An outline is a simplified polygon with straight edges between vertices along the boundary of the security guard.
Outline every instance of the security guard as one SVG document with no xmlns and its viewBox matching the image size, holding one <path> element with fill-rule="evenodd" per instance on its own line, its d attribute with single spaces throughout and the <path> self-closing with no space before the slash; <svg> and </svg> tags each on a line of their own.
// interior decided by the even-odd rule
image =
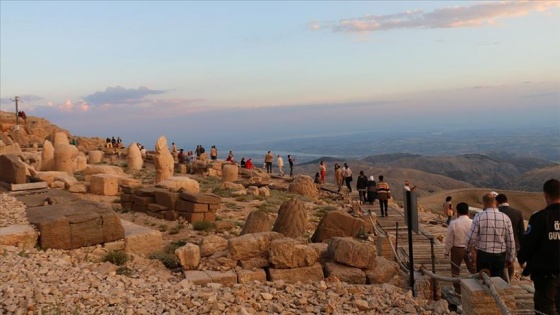
<svg viewBox="0 0 560 315">
<path fill-rule="evenodd" d="M 560 181 L 555 179 L 549 179 L 543 186 L 544 197 L 547 204 L 546 208 L 535 213 L 530 217 L 529 224 L 521 242 L 521 248 L 518 254 L 518 259 L 521 266 L 526 262 L 527 264 L 523 272 L 525 276 L 530 275 L 534 283 L 535 290 L 534 299 L 534 309 L 542 314 L 557 315 L 560 313 Z"/>
</svg>

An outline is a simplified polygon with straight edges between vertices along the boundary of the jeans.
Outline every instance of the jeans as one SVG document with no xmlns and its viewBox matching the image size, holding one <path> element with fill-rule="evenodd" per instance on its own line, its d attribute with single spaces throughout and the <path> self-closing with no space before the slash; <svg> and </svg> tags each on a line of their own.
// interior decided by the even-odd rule
<svg viewBox="0 0 560 315">
<path fill-rule="evenodd" d="M 490 271 L 490 277 L 502 277 L 505 265 L 506 255 L 505 253 L 496 253 L 498 254 L 489 253 L 479 250 L 477 252 L 476 264 L 477 272 L 482 271 L 480 270 L 486 269 Z"/>
<path fill-rule="evenodd" d="M 384 216 L 388 216 L 388 200 L 386 199 L 379 199 L 380 207 L 381 211 L 381 215 Z"/>
<path fill-rule="evenodd" d="M 272 173 L 272 162 L 266 162 L 266 169 L 267 173 Z"/>
<path fill-rule="evenodd" d="M 290 165 L 290 176 L 293 177 L 293 165 Z"/>
<path fill-rule="evenodd" d="M 551 274 L 548 275 L 532 274 L 531 279 L 533 280 L 535 289 L 534 298 L 534 306 L 535 310 L 545 314 L 554 315 L 560 314 L 560 274 L 553 275 Z"/>
<path fill-rule="evenodd" d="M 350 194 L 352 191 L 351 184 L 352 178 L 350 177 L 345 177 L 345 182 L 347 187 L 349 191 Z"/>
<path fill-rule="evenodd" d="M 452 220 L 452 216 L 448 216 L 447 219 L 446 224 L 449 225 Z"/>
</svg>

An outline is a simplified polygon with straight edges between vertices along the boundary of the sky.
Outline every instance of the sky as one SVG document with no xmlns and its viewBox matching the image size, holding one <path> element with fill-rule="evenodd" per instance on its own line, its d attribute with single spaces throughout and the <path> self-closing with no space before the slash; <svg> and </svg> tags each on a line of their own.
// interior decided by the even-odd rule
<svg viewBox="0 0 560 315">
<path fill-rule="evenodd" d="M 8 1 L 0 0 L 0 105 L 2 110 L 16 110 L 12 100 L 17 94 L 23 101 L 21 108 L 29 115 L 45 117 L 76 135 L 105 137 L 121 136 L 124 140 L 152 144 L 161 134 L 180 144 L 248 142 L 375 130 L 423 129 L 437 127 L 443 130 L 494 125 L 528 127 L 557 126 L 560 119 L 560 1 L 285 1 Z"/>
</svg>

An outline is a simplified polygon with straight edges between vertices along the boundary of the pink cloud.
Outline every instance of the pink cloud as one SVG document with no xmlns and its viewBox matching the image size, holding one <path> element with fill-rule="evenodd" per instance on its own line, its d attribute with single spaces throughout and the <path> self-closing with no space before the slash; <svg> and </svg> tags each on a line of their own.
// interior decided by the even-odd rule
<svg viewBox="0 0 560 315">
<path fill-rule="evenodd" d="M 329 28 L 335 32 L 368 32 L 399 29 L 409 29 L 450 28 L 477 27 L 495 24 L 497 19 L 511 17 L 523 16 L 535 11 L 541 12 L 560 7 L 560 1 L 509 1 L 505 2 L 485 2 L 469 6 L 461 6 L 447 7 L 428 12 L 421 10 L 412 10 L 393 14 L 381 15 L 366 15 L 362 17 L 345 19 L 334 22 L 328 22 L 320 23 L 315 21 L 310 23 L 310 27 L 315 30 L 323 28 Z"/>
</svg>

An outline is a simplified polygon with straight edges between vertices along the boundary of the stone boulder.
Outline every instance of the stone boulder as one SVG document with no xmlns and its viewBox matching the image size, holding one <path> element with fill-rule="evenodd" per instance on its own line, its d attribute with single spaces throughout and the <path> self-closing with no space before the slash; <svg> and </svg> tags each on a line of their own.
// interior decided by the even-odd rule
<svg viewBox="0 0 560 315">
<path fill-rule="evenodd" d="M 161 188 L 165 188 L 175 192 L 179 191 L 197 194 L 200 192 L 200 188 L 199 183 L 195 180 L 185 176 L 173 176 L 159 182 L 155 187 Z"/>
<path fill-rule="evenodd" d="M 241 236 L 230 238 L 228 241 L 228 249 L 230 258 L 236 260 L 247 260 L 253 258 L 264 258 L 268 259 L 268 248 L 271 241 L 284 237 L 280 234 L 275 232 L 261 232 L 263 233 L 246 234 Z"/>
<path fill-rule="evenodd" d="M 341 211 L 330 211 L 321 219 L 311 239 L 314 242 L 321 242 L 336 237 L 356 237 L 364 227 L 364 219 L 356 218 L 345 212 Z"/>
<path fill-rule="evenodd" d="M 335 237 L 330 240 L 328 250 L 328 255 L 333 258 L 334 261 L 352 267 L 368 269 L 375 267 L 376 259 L 376 248 L 372 243 L 362 242 L 349 237 Z"/>
<path fill-rule="evenodd" d="M 333 276 L 339 279 L 340 281 L 353 284 L 366 284 L 366 274 L 361 269 L 340 264 L 332 262 L 327 262 L 325 265 L 325 276 L 329 277 Z"/>
<path fill-rule="evenodd" d="M 54 171 L 55 169 L 54 155 L 55 151 L 54 147 L 50 141 L 49 140 L 45 140 L 43 144 L 42 156 L 41 157 L 42 162 L 41 169 L 43 171 Z"/>
<path fill-rule="evenodd" d="M 221 251 L 226 250 L 228 246 L 228 240 L 216 235 L 211 235 L 202 239 L 200 243 L 200 257 L 207 257 L 211 256 L 215 253 Z"/>
<path fill-rule="evenodd" d="M 376 257 L 375 268 L 365 270 L 368 285 L 369 284 L 379 284 L 386 283 L 399 273 L 399 268 L 396 262 L 388 260 L 383 257 L 380 256 Z"/>
<path fill-rule="evenodd" d="M 28 208 L 27 213 L 28 219 L 31 224 L 35 225 L 40 234 L 39 240 L 40 246 L 44 249 L 50 248 L 63 249 L 74 249 L 118 240 L 124 238 L 124 230 L 119 218 L 114 212 L 110 205 L 92 201 L 80 200 L 72 202 L 41 207 Z"/>
<path fill-rule="evenodd" d="M 65 172 L 53 171 L 42 171 L 40 172 L 35 172 L 34 177 L 41 180 L 47 182 L 47 183 L 50 187 L 54 181 L 57 180 L 68 177 L 72 177 L 73 178 L 74 177 Z"/>
<path fill-rule="evenodd" d="M 274 221 L 274 217 L 269 213 L 265 211 L 257 210 L 251 212 L 248 216 L 240 234 L 241 235 L 255 233 L 263 232 L 267 232 L 271 231 Z"/>
<path fill-rule="evenodd" d="M 6 155 L 0 155 L 0 181 L 12 184 L 25 184 L 27 179 L 26 175 L 27 169 L 26 164 L 22 162 L 18 156 L 14 154 L 8 154 Z"/>
<path fill-rule="evenodd" d="M 272 229 L 274 231 L 282 234 L 287 237 L 296 238 L 302 237 L 305 234 L 307 222 L 307 212 L 305 206 L 299 199 L 295 198 L 283 203 L 280 208 L 276 220 Z"/>
<path fill-rule="evenodd" d="M 222 181 L 225 182 L 234 182 L 238 180 L 238 176 L 239 168 L 237 164 L 222 164 Z"/>
<path fill-rule="evenodd" d="M 54 132 L 52 135 L 52 142 L 54 147 L 55 147 L 62 144 L 69 144 L 69 140 L 67 135 L 63 132 Z"/>
<path fill-rule="evenodd" d="M 34 151 L 32 152 L 23 152 L 18 156 L 22 157 L 22 161 L 36 170 L 40 170 L 41 168 L 42 161 L 41 160 L 41 152 Z"/>
<path fill-rule="evenodd" d="M 284 238 L 282 239 L 276 239 L 270 243 L 269 254 L 269 262 L 276 268 L 289 268 L 306 267 L 311 266 L 317 262 L 318 256 L 317 252 L 311 247 L 307 245 L 301 244 L 294 240 L 289 238 Z"/>
<path fill-rule="evenodd" d="M 67 143 L 65 144 L 60 144 L 55 146 L 54 158 L 55 162 L 55 171 L 62 171 L 66 172 L 71 175 L 76 171 L 76 160 L 79 152 L 76 146 Z"/>
<path fill-rule="evenodd" d="M 155 148 L 155 153 L 153 157 L 154 165 L 156 170 L 156 174 L 155 183 L 157 184 L 173 176 L 174 166 L 174 160 L 172 155 L 169 151 L 166 138 L 162 135 L 157 141 Z"/>
<path fill-rule="evenodd" d="M 160 231 L 141 226 L 125 220 L 121 220 L 125 235 L 124 239 L 125 241 L 125 252 L 131 253 L 142 256 L 147 257 L 151 254 L 162 249 L 163 243 L 162 235 Z"/>
<path fill-rule="evenodd" d="M 268 197 L 270 196 L 270 189 L 268 187 L 264 186 L 258 189 L 259 191 L 259 196 Z"/>
<path fill-rule="evenodd" d="M 313 198 L 318 198 L 319 192 L 315 184 L 313 179 L 309 176 L 305 175 L 299 175 L 295 177 L 293 182 L 289 184 L 288 189 L 289 192 L 295 193 L 303 196 L 307 196 Z"/>
<path fill-rule="evenodd" d="M 128 146 L 127 151 L 127 170 L 130 172 L 141 170 L 143 166 L 143 161 L 140 150 L 136 142 L 133 142 Z"/>
<path fill-rule="evenodd" d="M 93 151 L 88 151 L 88 163 L 91 164 L 96 164 L 102 162 L 104 157 L 104 152 L 100 150 L 91 150 Z"/>
<path fill-rule="evenodd" d="M 0 155 L 9 154 L 14 154 L 18 155 L 22 154 L 22 151 L 20 146 L 18 143 L 6 144 L 5 141 L 2 145 L 0 142 Z"/>
<path fill-rule="evenodd" d="M 76 158 L 75 163 L 76 161 L 75 169 L 76 171 L 80 171 L 84 170 L 87 166 L 87 158 L 84 153 L 80 152 Z"/>
<path fill-rule="evenodd" d="M 98 195 L 110 196 L 114 196 L 118 195 L 119 181 L 119 177 L 115 175 L 105 174 L 98 174 L 90 176 L 90 185 L 89 189 L 90 193 Z"/>
<path fill-rule="evenodd" d="M 200 248 L 196 244 L 189 243 L 177 249 L 176 248 L 175 253 L 179 259 L 181 266 L 184 270 L 194 270 L 198 267 L 200 260 L 201 255 L 200 254 Z"/>
<path fill-rule="evenodd" d="M 24 224 L 18 224 L 16 225 L 12 225 L 5 227 L 0 227 L 0 247 L 5 246 L 11 246 L 18 247 L 22 249 L 29 249 L 35 247 L 37 241 L 38 235 L 32 226 Z"/>
</svg>

